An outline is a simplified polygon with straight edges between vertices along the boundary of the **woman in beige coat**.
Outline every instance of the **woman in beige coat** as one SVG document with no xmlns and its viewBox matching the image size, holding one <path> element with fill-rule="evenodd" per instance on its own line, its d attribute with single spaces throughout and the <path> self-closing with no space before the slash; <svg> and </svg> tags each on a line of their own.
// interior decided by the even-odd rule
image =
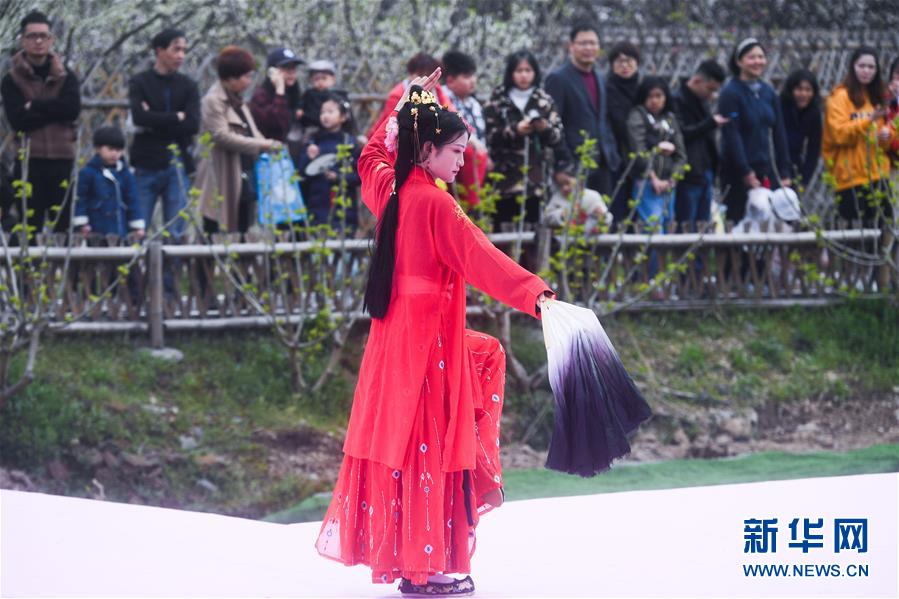
<svg viewBox="0 0 899 599">
<path fill-rule="evenodd" d="M 252 84 L 255 62 L 250 52 L 235 46 L 227 46 L 218 54 L 217 67 L 219 78 L 202 99 L 201 108 L 202 121 L 201 130 L 210 134 L 213 145 L 209 153 L 199 164 L 195 183 L 201 192 L 200 203 L 206 233 L 223 232 L 245 232 L 253 221 L 255 190 L 252 174 L 255 161 L 260 152 L 275 152 L 281 150 L 281 142 L 264 138 L 257 129 L 248 106 L 243 100 L 242 93 Z"/>
</svg>

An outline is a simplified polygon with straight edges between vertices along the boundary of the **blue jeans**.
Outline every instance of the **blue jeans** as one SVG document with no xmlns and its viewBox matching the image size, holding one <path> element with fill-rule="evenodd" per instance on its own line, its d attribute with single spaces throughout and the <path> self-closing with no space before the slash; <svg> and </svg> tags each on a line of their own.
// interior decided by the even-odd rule
<svg viewBox="0 0 899 599">
<path fill-rule="evenodd" d="M 675 207 L 675 220 L 679 226 L 689 223 L 689 232 L 695 232 L 697 221 L 709 222 L 711 218 L 711 206 L 714 178 L 714 173 L 708 169 L 704 174 L 705 181 L 700 184 L 683 182 L 679 183 L 676 190 Z"/>
<path fill-rule="evenodd" d="M 162 241 L 164 243 L 180 243 L 186 226 L 185 220 L 177 214 L 187 207 L 187 193 L 189 189 L 189 181 L 182 165 L 178 163 L 161 170 L 154 170 L 135 167 L 135 176 L 138 197 L 148 233 L 157 199 L 162 196 L 163 222 L 169 223 L 166 229 L 172 236 Z M 178 266 L 179 259 L 167 260 L 163 275 L 163 284 L 165 293 L 172 296 L 175 292 L 174 269 Z"/>
<path fill-rule="evenodd" d="M 189 182 L 186 174 L 181 164 L 173 164 L 162 170 L 153 170 L 135 167 L 135 176 L 139 201 L 148 229 L 150 225 L 157 200 L 161 195 L 163 212 L 163 222 L 168 223 L 172 221 L 166 228 L 173 237 L 170 241 L 175 242 L 180 239 L 184 232 L 187 223 L 177 214 L 187 206 L 187 193 L 189 189 Z"/>
<path fill-rule="evenodd" d="M 652 234 L 664 234 L 673 214 L 674 193 L 670 192 L 659 194 L 655 192 L 650 181 L 639 179 L 634 182 L 633 191 L 633 197 L 638 199 L 636 211 L 639 219 L 650 227 L 655 232 Z M 651 250 L 649 257 L 649 276 L 654 277 L 658 271 L 658 258 L 656 250 Z"/>
</svg>

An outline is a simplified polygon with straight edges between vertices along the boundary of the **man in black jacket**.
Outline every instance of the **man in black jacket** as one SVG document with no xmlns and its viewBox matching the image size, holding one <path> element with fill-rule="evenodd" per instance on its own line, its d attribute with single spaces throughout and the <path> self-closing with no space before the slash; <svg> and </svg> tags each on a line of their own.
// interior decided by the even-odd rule
<svg viewBox="0 0 899 599">
<path fill-rule="evenodd" d="M 712 59 L 701 63 L 692 77 L 682 79 L 679 87 L 672 95 L 672 102 L 684 139 L 690 169 L 677 185 L 675 204 L 675 219 L 677 223 L 689 223 L 693 231 L 697 221 L 709 222 L 713 187 L 718 165 L 718 152 L 716 142 L 716 129 L 730 120 L 719 114 L 711 114 L 709 105 L 726 77 L 722 67 Z"/>
<path fill-rule="evenodd" d="M 570 35 L 569 58 L 562 66 L 552 71 L 546 78 L 544 87 L 553 98 L 556 109 L 562 120 L 565 133 L 565 142 L 558 147 L 565 148 L 570 155 L 566 160 L 576 157 L 576 148 L 584 142 L 582 131 L 597 142 L 594 157 L 598 167 L 590 171 L 586 186 L 608 196 L 612 191 L 612 174 L 618 170 L 620 161 L 616 143 L 608 118 L 608 100 L 605 84 L 596 63 L 600 51 L 599 33 L 593 25 L 579 24 L 573 28 Z"/>
<path fill-rule="evenodd" d="M 34 11 L 22 18 L 20 33 L 22 50 L 13 55 L 10 70 L 0 83 L 0 92 L 8 121 L 16 133 L 16 150 L 27 149 L 28 159 L 26 170 L 17 158 L 13 180 L 26 179 L 32 188 L 26 206 L 19 206 L 19 220 L 34 228 L 33 233 L 41 233 L 46 220 L 50 222 L 55 232 L 67 232 L 69 225 L 72 202 L 69 181 L 73 174 L 77 133 L 75 122 L 80 114 L 80 95 L 77 77 L 64 65 L 60 56 L 53 52 L 53 36 L 48 18 L 42 13 Z M 4 225 L 11 225 L 10 212 L 14 203 L 8 196 L 1 207 Z"/>
<path fill-rule="evenodd" d="M 187 204 L 188 174 L 193 171 L 190 149 L 193 137 L 198 131 L 200 123 L 200 100 L 198 87 L 195 81 L 183 74 L 177 72 L 183 63 L 187 46 L 185 34 L 178 29 L 165 29 L 151 40 L 156 59 L 153 67 L 134 76 L 130 81 L 129 100 L 132 119 L 136 129 L 130 156 L 134 168 L 141 208 L 149 226 L 158 197 L 162 197 L 163 219 L 175 242 L 184 233 L 185 221 L 177 215 Z"/>
</svg>

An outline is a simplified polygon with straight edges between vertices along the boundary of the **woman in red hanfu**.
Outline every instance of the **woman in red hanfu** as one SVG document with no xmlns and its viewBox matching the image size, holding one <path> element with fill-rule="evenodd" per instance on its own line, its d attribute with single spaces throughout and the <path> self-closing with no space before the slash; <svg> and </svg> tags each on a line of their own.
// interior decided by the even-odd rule
<svg viewBox="0 0 899 599">
<path fill-rule="evenodd" d="M 539 305 L 552 293 L 542 279 L 526 271 L 494 246 L 447 192 L 437 187 L 435 178 L 451 183 L 462 164 L 469 133 L 461 116 L 438 105 L 430 91 L 441 76 L 439 68 L 428 77 L 417 77 L 385 126 L 376 130 L 357 161 L 366 202 L 378 219 L 377 238 L 364 300 L 373 320 L 358 380 L 344 448 L 345 457 L 316 545 L 320 554 L 348 565 L 368 564 L 374 581 L 388 583 L 400 578 L 403 594 L 462 595 L 475 590 L 470 576 L 454 579 L 448 573 L 469 573 L 478 517 L 502 503 L 502 476 L 499 458 L 499 432 L 505 374 L 505 355 L 497 339 L 466 329 L 466 282 L 522 312 L 539 318 Z"/>
</svg>

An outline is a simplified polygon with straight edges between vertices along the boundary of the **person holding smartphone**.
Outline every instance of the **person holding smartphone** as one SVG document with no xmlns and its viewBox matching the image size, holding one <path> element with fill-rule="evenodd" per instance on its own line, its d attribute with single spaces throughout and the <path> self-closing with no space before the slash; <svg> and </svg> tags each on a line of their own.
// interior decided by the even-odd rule
<svg viewBox="0 0 899 599">
<path fill-rule="evenodd" d="M 267 57 L 266 77 L 254 92 L 249 105 L 252 116 L 261 134 L 267 138 L 278 140 L 282 143 L 286 142 L 291 125 L 299 121 L 303 116 L 301 96 L 298 80 L 298 67 L 305 62 L 291 50 L 283 47 L 272 50 Z"/>
<path fill-rule="evenodd" d="M 689 78 L 682 78 L 677 89 L 672 92 L 671 105 L 683 136 L 687 162 L 690 166 L 676 186 L 674 218 L 680 228 L 685 226 L 692 232 L 697 231 L 697 222 L 709 222 L 712 218 L 711 210 L 715 181 L 718 173 L 719 159 L 717 136 L 720 128 L 739 115 L 732 111 L 729 116 L 715 113 L 712 105 L 726 77 L 724 69 L 717 61 L 711 59 L 702 62 Z"/>
<path fill-rule="evenodd" d="M 562 122 L 555 108 L 552 97 L 541 87 L 540 70 L 534 55 L 525 49 L 508 55 L 502 84 L 496 88 L 485 108 L 486 136 L 488 150 L 496 172 L 504 177 L 497 183 L 500 195 L 494 216 L 494 228 L 500 230 L 514 221 L 521 213 L 520 197 L 525 197 L 524 222 L 538 223 L 542 203 L 546 199 L 550 172 L 564 172 L 564 164 L 556 159 L 555 151 L 563 140 Z M 527 165 L 527 176 L 522 170 Z"/>
<path fill-rule="evenodd" d="M 822 154 L 829 174 L 832 178 L 837 196 L 837 210 L 842 219 L 852 222 L 860 219 L 866 227 L 892 218 L 889 183 L 890 166 L 887 153 L 896 134 L 886 121 L 888 109 L 884 101 L 886 87 L 883 82 L 876 49 L 862 45 L 852 53 L 844 80 L 830 93 L 825 112 Z"/>
</svg>

